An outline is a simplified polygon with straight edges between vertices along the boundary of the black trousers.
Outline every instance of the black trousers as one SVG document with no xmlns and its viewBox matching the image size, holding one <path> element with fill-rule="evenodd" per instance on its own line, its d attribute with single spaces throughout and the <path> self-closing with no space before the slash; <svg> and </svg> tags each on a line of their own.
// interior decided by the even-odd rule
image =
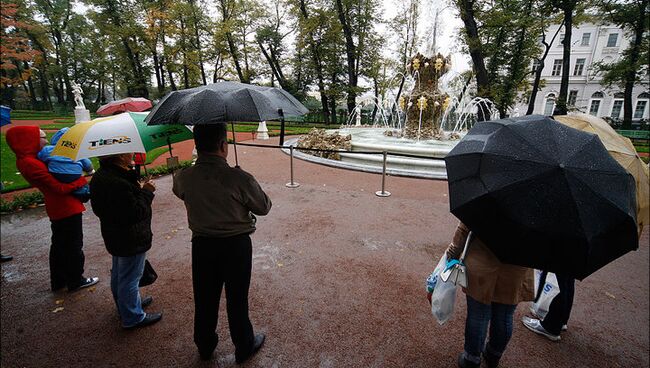
<svg viewBox="0 0 650 368">
<path fill-rule="evenodd" d="M 253 345 L 254 334 L 248 313 L 248 296 L 251 276 L 252 256 L 252 247 L 251 240 L 248 234 L 225 238 L 218 238 L 196 237 L 192 238 L 192 272 L 195 309 L 194 332 L 194 340 L 201 354 L 210 355 L 218 343 L 218 337 L 216 333 L 221 292 L 225 284 L 228 320 L 231 338 L 236 350 L 236 356 L 248 354 Z"/>
<path fill-rule="evenodd" d="M 565 276 L 560 274 L 556 274 L 559 288 L 559 293 L 553 300 L 549 306 L 549 310 L 543 321 L 541 323 L 545 330 L 555 335 L 560 335 L 562 326 L 568 322 L 571 312 L 574 298 L 575 284 L 575 279 L 571 277 Z"/>
<path fill-rule="evenodd" d="M 52 290 L 57 290 L 66 286 L 70 289 L 74 289 L 80 285 L 83 279 L 85 257 L 82 249 L 83 245 L 82 213 L 62 219 L 51 221 L 51 228 L 52 232 L 51 245 L 49 256 L 51 286 Z"/>
</svg>

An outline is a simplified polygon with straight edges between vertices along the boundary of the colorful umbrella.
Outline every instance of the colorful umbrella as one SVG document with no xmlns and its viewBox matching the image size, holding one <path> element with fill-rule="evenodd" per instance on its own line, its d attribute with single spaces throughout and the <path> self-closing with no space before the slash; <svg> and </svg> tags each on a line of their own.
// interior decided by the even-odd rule
<svg viewBox="0 0 650 368">
<path fill-rule="evenodd" d="M 122 153 L 141 152 L 145 153 L 154 148 L 194 138 L 191 130 L 184 126 L 179 125 L 147 126 L 144 120 L 148 113 L 124 113 L 117 115 L 95 119 L 91 121 L 78 124 L 70 128 L 57 143 L 52 154 L 67 157 L 76 160 L 83 158 L 103 156 Z"/>
<path fill-rule="evenodd" d="M 123 112 L 140 112 L 148 110 L 152 107 L 151 101 L 145 98 L 135 97 L 129 97 L 124 99 L 113 101 L 107 104 L 100 107 L 96 112 L 98 115 L 107 116 Z"/>
<path fill-rule="evenodd" d="M 611 156 L 635 178 L 636 184 L 638 232 L 640 236 L 644 226 L 650 223 L 649 174 L 648 166 L 642 161 L 630 139 L 624 137 L 619 134 L 604 120 L 595 116 L 583 113 L 552 117 L 563 124 L 576 129 L 596 134 L 600 139 Z"/>
<path fill-rule="evenodd" d="M 11 123 L 10 119 L 10 115 L 11 109 L 8 107 L 3 105 L 1 106 L 0 107 L 0 126 L 3 126 Z"/>
</svg>

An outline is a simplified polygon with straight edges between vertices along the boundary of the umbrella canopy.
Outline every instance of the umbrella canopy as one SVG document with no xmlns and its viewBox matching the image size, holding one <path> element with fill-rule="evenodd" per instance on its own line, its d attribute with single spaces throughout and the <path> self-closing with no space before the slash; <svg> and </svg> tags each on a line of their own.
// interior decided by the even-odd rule
<svg viewBox="0 0 650 368">
<path fill-rule="evenodd" d="M 11 123 L 10 116 L 11 109 L 9 107 L 2 105 L 0 105 L 0 126 L 3 126 Z"/>
<path fill-rule="evenodd" d="M 113 101 L 107 104 L 101 106 L 96 112 L 98 115 L 107 116 L 123 112 L 140 112 L 148 110 L 152 107 L 151 101 L 145 98 L 137 97 L 129 97 L 124 99 Z"/>
<path fill-rule="evenodd" d="M 194 138 L 192 133 L 186 126 L 147 126 L 144 121 L 148 113 L 124 113 L 117 115 L 95 119 L 91 121 L 74 125 L 60 138 L 51 154 L 67 157 L 76 160 L 83 158 L 96 157 L 115 154 L 135 152 L 147 152 L 154 148 Z"/>
<path fill-rule="evenodd" d="M 502 262 L 552 271 L 582 279 L 629 251 L 638 248 L 634 178 L 611 157 L 597 136 L 567 127 L 547 117 L 534 115 L 522 117 L 477 123 L 446 157 L 451 211 L 481 238 Z"/>
<path fill-rule="evenodd" d="M 258 86 L 234 82 L 221 82 L 199 87 L 171 92 L 165 96 L 161 102 L 156 105 L 146 120 L 148 125 L 173 124 L 193 125 L 240 121 L 261 121 L 281 119 L 285 116 L 298 116 L 307 113 L 308 109 L 287 92 L 279 88 Z"/>
<path fill-rule="evenodd" d="M 611 156 L 635 178 L 636 186 L 637 215 L 638 235 L 642 233 L 643 227 L 647 225 L 650 221 L 650 201 L 649 197 L 650 183 L 648 166 L 642 161 L 630 139 L 624 137 L 619 134 L 604 120 L 592 115 L 580 113 L 576 114 L 557 116 L 553 116 L 556 120 L 563 124 L 576 129 L 596 134 L 600 139 Z"/>
</svg>

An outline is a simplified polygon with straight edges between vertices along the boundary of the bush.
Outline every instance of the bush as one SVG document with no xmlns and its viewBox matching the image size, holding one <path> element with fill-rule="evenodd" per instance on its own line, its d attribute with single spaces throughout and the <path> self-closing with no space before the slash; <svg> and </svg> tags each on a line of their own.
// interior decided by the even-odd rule
<svg viewBox="0 0 650 368">
<path fill-rule="evenodd" d="M 35 191 L 33 192 L 25 193 L 16 195 L 11 201 L 5 201 L 4 199 L 0 199 L 0 212 L 4 213 L 8 213 L 28 208 L 32 208 L 40 204 L 44 203 L 44 199 L 43 194 L 39 191 Z"/>
</svg>

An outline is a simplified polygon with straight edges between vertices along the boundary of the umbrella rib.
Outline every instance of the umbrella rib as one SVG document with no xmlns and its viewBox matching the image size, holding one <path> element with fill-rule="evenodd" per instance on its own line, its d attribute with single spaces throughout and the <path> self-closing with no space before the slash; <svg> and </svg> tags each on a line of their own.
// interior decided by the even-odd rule
<svg viewBox="0 0 650 368">
<path fill-rule="evenodd" d="M 622 212 L 623 212 L 627 214 L 629 213 L 619 206 L 619 205 L 608 198 L 604 196 L 599 192 L 593 190 L 589 184 L 583 180 L 577 175 L 573 175 L 573 179 L 574 178 L 582 183 L 592 194 L 608 203 Z M 608 173 L 605 171 L 593 171 L 591 172 Z M 632 212 L 636 213 L 636 207 L 632 209 Z M 574 174 L 569 171 L 566 171 L 570 174 Z M 627 173 L 628 176 L 631 176 L 631 174 Z M 636 181 L 634 187 L 636 188 Z"/>
</svg>

